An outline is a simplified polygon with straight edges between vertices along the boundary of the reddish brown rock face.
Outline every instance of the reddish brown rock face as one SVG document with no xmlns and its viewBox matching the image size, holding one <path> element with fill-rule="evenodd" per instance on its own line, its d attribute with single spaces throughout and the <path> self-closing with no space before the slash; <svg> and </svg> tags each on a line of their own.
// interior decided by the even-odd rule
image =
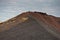
<svg viewBox="0 0 60 40">
<path fill-rule="evenodd" d="M 60 38 L 60 18 L 49 15 L 48 15 L 46 13 L 42 13 L 42 12 L 24 12 L 24 13 L 22 13 L 21 15 L 19 15 L 7 21 L 6 22 L 0 23 L 0 33 L 4 33 L 6 31 L 10 32 L 8 34 L 12 32 L 10 31 L 11 29 L 13 30 L 12 28 L 14 28 L 17 27 L 19 30 L 18 31 L 19 31 L 18 33 L 21 32 L 20 29 L 22 30 L 24 30 L 23 32 L 25 33 L 25 32 L 27 32 L 27 31 L 25 31 L 25 30 L 28 30 L 28 31 L 33 30 L 34 33 L 35 33 L 35 31 L 38 31 L 38 32 L 41 33 L 39 32 L 40 29 L 39 29 L 40 27 L 44 27 L 42 29 L 44 29 L 49 32 L 49 33 L 52 34 L 53 36 L 57 38 Z M 26 33 L 26 35 L 29 33 Z M 39 27 L 38 25 L 40 25 Z M 22 25 L 23 27 L 21 27 Z M 2 38 L 5 37 L 4 36 Z M 1 37 L 3 34 L 2 34 Z M 35 19 L 33 20 L 33 19 Z M 34 21 L 34 20 L 36 20 Z M 20 24 L 18 25 L 18 24 Z M 30 27 L 32 27 L 30 28 Z M 26 29 L 26 28 L 28 28 Z M 31 34 L 32 35 L 32 33 Z M 24 26 L 25 25 L 25 26 Z M 19 28 L 18 28 L 19 27 Z M 21 27 L 21 28 L 20 27 Z M 19 28 L 20 28 L 20 29 Z M 37 28 L 37 29 L 36 29 Z M 36 30 L 35 30 L 36 29 Z M 8 30 L 9 30 L 9 31 Z M 55 39 L 54 40 L 55 40 Z"/>
<path fill-rule="evenodd" d="M 45 14 L 47 13 L 37 12 L 25 12 L 30 15 L 31 15 L 35 18 L 40 21 L 40 20 L 44 22 L 46 24 L 55 28 L 56 28 L 56 31 L 57 29 L 60 33 L 60 18 L 50 15 Z"/>
</svg>

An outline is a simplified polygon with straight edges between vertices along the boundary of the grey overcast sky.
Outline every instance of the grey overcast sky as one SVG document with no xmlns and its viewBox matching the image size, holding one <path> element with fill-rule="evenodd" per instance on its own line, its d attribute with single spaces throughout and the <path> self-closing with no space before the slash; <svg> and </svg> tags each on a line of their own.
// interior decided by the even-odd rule
<svg viewBox="0 0 60 40">
<path fill-rule="evenodd" d="M 0 0 L 0 22 L 6 21 L 7 20 L 21 13 L 21 12 L 28 11 L 33 11 L 46 12 L 48 14 L 53 15 L 59 17 L 60 17 L 60 0 Z"/>
</svg>

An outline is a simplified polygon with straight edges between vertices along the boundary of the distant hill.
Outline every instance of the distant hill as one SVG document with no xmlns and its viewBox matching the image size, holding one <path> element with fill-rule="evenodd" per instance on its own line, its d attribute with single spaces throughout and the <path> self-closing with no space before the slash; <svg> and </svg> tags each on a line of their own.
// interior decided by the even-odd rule
<svg viewBox="0 0 60 40">
<path fill-rule="evenodd" d="M 9 20 L 2 23 L 0 23 L 0 40 L 60 40 L 60 18 L 50 15 L 47 14 L 42 12 L 23 12 L 23 13 L 11 19 L 9 19 Z"/>
</svg>

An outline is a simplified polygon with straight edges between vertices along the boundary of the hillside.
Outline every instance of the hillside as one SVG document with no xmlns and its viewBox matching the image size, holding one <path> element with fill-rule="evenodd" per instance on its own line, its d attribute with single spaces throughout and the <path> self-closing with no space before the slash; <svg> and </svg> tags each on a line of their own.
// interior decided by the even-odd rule
<svg viewBox="0 0 60 40">
<path fill-rule="evenodd" d="M 42 12 L 23 12 L 23 13 L 13 18 L 8 20 L 8 21 L 1 23 L 0 24 L 0 40 L 59 40 L 60 38 L 60 18 L 50 15 L 47 14 Z"/>
</svg>

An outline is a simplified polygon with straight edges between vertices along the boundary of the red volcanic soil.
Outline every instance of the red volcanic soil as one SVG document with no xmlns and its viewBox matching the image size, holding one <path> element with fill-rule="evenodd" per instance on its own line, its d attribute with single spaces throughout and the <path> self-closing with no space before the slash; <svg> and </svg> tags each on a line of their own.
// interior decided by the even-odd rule
<svg viewBox="0 0 60 40">
<path fill-rule="evenodd" d="M 35 18 L 37 20 L 41 21 L 46 24 L 53 27 L 54 28 L 59 31 L 60 31 L 60 18 L 50 15 L 47 14 L 42 12 L 25 12 L 21 14 L 5 22 L 1 23 L 0 24 L 1 28 L 2 26 L 7 26 L 3 28 L 5 28 L 5 30 L 10 29 L 13 24 L 14 27 L 14 25 L 25 21 L 22 20 L 23 17 L 31 16 Z M 0 29 L 0 31 L 1 30 L 3 29 Z"/>
<path fill-rule="evenodd" d="M 34 16 L 37 20 L 42 20 L 45 24 L 49 25 L 55 28 L 59 31 L 60 31 L 60 18 L 50 15 L 44 14 L 45 13 L 40 13 L 36 12 L 35 14 L 35 12 L 30 15 Z"/>
<path fill-rule="evenodd" d="M 33 21 L 30 20 L 30 21 L 29 20 L 31 18 L 34 19 L 38 24 L 41 25 L 40 27 L 42 26 L 43 27 L 49 32 L 55 36 L 57 36 L 57 38 L 60 38 L 60 18 L 59 17 L 56 17 L 51 15 L 48 15 L 48 14 L 42 12 L 23 12 L 23 13 L 13 18 L 8 20 L 8 21 L 2 23 L 0 23 L 0 32 L 4 32 L 8 30 L 11 30 L 11 28 L 14 28 L 14 27 L 21 27 L 22 24 L 27 25 L 27 26 L 30 26 L 30 25 L 28 25 L 30 22 L 31 21 L 32 24 L 31 25 L 33 24 Z M 29 29 L 30 27 L 29 27 L 28 30 L 34 30 L 37 31 L 35 30 L 36 28 L 34 29 L 34 28 L 33 29 L 31 28 L 31 29 Z M 27 23 L 25 23 L 26 21 Z M 18 26 L 18 24 L 20 25 Z M 23 23 L 21 24 L 21 23 Z M 24 28 L 25 29 L 25 27 Z M 39 28 L 38 28 L 40 30 Z M 29 23 L 28 23 L 29 22 Z M 33 25 L 34 26 L 34 25 Z M 32 27 L 32 26 L 31 26 Z M 27 32 L 27 31 L 26 32 Z"/>
<path fill-rule="evenodd" d="M 37 12 L 26 12 L 20 15 L 23 15 L 21 16 L 31 15 L 35 18 L 37 19 L 35 20 L 39 20 L 40 22 L 40 20 L 46 24 L 55 28 L 56 28 L 56 30 L 60 31 L 60 18 L 50 15 L 46 14 L 47 13 Z"/>
</svg>

